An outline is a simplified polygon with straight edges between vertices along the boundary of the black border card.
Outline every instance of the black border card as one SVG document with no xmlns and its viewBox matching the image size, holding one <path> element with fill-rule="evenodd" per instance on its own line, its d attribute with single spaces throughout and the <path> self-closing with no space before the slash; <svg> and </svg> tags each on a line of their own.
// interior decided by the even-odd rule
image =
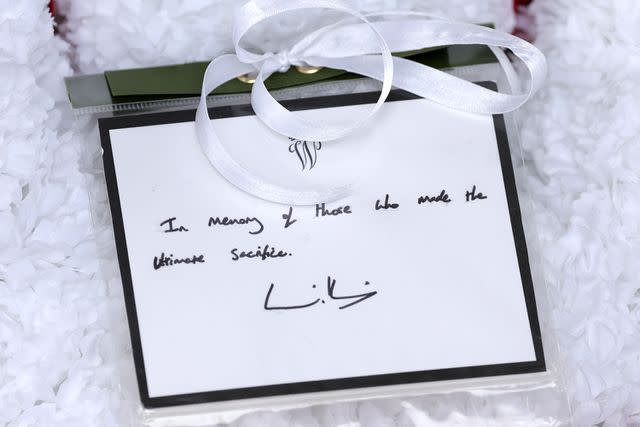
<svg viewBox="0 0 640 427">
<path fill-rule="evenodd" d="M 122 279 L 134 359 L 141 401 L 146 408 L 152 408 L 283 395 L 430 382 L 540 372 L 546 369 L 529 261 L 504 118 L 502 115 L 494 115 L 493 119 L 516 250 L 536 359 L 535 361 L 421 371 L 281 384 L 156 397 L 149 397 L 129 260 L 109 130 L 115 129 L 194 121 L 195 110 L 177 111 L 112 117 L 99 119 L 99 127 L 103 151 L 103 159 L 119 263 Z M 379 93 L 364 93 L 319 97 L 286 101 L 281 103 L 290 110 L 305 110 L 339 106 L 375 103 Z M 212 117 L 221 118 L 254 115 L 251 105 L 235 105 L 209 109 Z M 416 99 L 416 95 L 400 90 L 392 90 L 387 102 Z M 482 86 L 496 89 L 495 83 L 483 81 Z"/>
</svg>

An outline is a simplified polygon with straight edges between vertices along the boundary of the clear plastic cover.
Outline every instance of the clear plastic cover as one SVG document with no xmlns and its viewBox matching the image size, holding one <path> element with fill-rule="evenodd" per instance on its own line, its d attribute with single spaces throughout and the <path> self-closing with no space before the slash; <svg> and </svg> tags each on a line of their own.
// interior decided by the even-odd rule
<svg viewBox="0 0 640 427">
<path fill-rule="evenodd" d="M 546 361 L 546 372 L 520 375 L 458 380 L 290 395 L 148 409 L 140 403 L 132 360 L 118 374 L 134 420 L 145 425 L 162 426 L 202 426 L 220 423 L 236 423 L 243 425 L 267 425 L 270 421 L 277 425 L 335 425 L 358 421 L 363 425 L 449 425 L 562 426 L 571 424 L 571 417 L 559 370 L 557 348 L 550 323 L 550 305 L 541 269 L 536 230 L 530 214 L 529 200 L 522 179 L 525 166 L 521 152 L 515 116 L 511 113 L 504 115 L 510 146 L 528 249 Z M 151 103 L 132 103 L 115 111 L 97 113 L 87 107 L 78 118 L 95 129 L 93 139 L 88 142 L 86 155 L 92 158 L 94 167 L 85 174 L 90 181 L 93 220 L 99 229 L 112 231 L 103 235 L 98 253 L 105 277 L 113 279 L 114 289 L 121 284 L 102 161 L 102 152 L 97 130 L 97 117 L 193 108 L 196 100 L 172 100 Z M 281 100 L 374 91 L 380 89 L 380 83 L 367 79 L 357 79 L 319 83 L 276 91 L 273 96 Z M 513 73 L 503 71 L 503 66 L 495 63 L 453 68 L 446 71 L 471 81 L 494 81 L 500 91 L 508 92 L 515 83 Z M 250 94 L 209 97 L 210 106 L 249 104 Z M 115 316 L 114 321 L 119 323 L 117 330 L 128 330 L 123 318 Z"/>
</svg>

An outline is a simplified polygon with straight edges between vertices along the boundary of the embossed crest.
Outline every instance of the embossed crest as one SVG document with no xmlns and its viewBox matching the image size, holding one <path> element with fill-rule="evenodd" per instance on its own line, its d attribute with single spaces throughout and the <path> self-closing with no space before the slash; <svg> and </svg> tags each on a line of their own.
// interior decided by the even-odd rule
<svg viewBox="0 0 640 427">
<path fill-rule="evenodd" d="M 291 143 L 289 147 L 289 153 L 295 153 L 301 165 L 301 169 L 304 171 L 305 169 L 310 170 L 314 167 L 317 162 L 318 151 L 322 149 L 322 143 L 319 141 L 307 141 L 289 137 Z"/>
</svg>

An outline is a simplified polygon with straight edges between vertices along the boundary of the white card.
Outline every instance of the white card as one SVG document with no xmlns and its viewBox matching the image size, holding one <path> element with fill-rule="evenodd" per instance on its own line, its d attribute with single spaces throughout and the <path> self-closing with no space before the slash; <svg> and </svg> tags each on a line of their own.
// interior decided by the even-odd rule
<svg viewBox="0 0 640 427">
<path fill-rule="evenodd" d="M 342 141 L 323 144 L 290 140 L 267 129 L 246 106 L 217 108 L 212 111 L 217 131 L 232 156 L 247 169 L 280 185 L 354 184 L 354 191 L 348 198 L 322 206 L 293 207 L 267 202 L 242 192 L 219 175 L 203 155 L 196 138 L 192 111 L 109 118 L 100 120 L 106 174 L 141 397 L 148 407 L 534 372 L 545 370 L 535 302 L 503 117 L 454 112 L 396 90 L 374 121 Z M 378 94 L 354 94 L 287 102 L 288 107 L 309 120 L 352 120 L 369 108 Z"/>
</svg>

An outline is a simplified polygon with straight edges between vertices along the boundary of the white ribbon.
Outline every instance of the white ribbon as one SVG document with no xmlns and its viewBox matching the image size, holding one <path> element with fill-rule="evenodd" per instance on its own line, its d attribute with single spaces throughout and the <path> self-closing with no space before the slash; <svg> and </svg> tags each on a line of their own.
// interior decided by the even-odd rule
<svg viewBox="0 0 640 427">
<path fill-rule="evenodd" d="M 301 140 L 326 142 L 338 139 L 362 126 L 379 111 L 393 85 L 447 107 L 464 111 L 487 114 L 504 113 L 518 108 L 542 85 L 546 72 L 546 62 L 542 53 L 529 43 L 512 35 L 481 26 L 447 20 L 416 12 L 394 12 L 362 15 L 342 0 L 250 0 L 237 12 L 233 36 L 235 53 L 214 58 L 205 71 L 195 123 L 198 139 L 206 156 L 217 171 L 232 184 L 246 192 L 265 200 L 292 205 L 307 205 L 339 199 L 349 194 L 350 186 L 312 189 L 287 188 L 275 185 L 255 176 L 232 158 L 217 137 L 208 113 L 206 101 L 208 94 L 221 84 L 238 76 L 258 71 L 251 95 L 251 103 L 256 115 L 271 129 L 283 135 Z M 292 65 L 318 66 L 344 70 L 382 81 L 382 89 L 379 99 L 366 116 L 345 127 L 329 123 L 311 123 L 288 111 L 270 95 L 263 82 L 276 71 L 284 72 Z M 391 56 L 391 51 L 400 52 L 447 45 L 474 45 L 509 48 L 525 65 L 529 74 L 525 91 L 519 94 L 507 94 L 495 92 L 427 66 L 405 59 Z M 242 39 L 251 28 L 269 18 L 286 12 L 313 8 L 323 8 L 342 12 L 352 16 L 337 23 L 321 28 L 302 38 L 289 49 L 276 53 L 271 52 L 255 53 L 242 47 Z"/>
</svg>

